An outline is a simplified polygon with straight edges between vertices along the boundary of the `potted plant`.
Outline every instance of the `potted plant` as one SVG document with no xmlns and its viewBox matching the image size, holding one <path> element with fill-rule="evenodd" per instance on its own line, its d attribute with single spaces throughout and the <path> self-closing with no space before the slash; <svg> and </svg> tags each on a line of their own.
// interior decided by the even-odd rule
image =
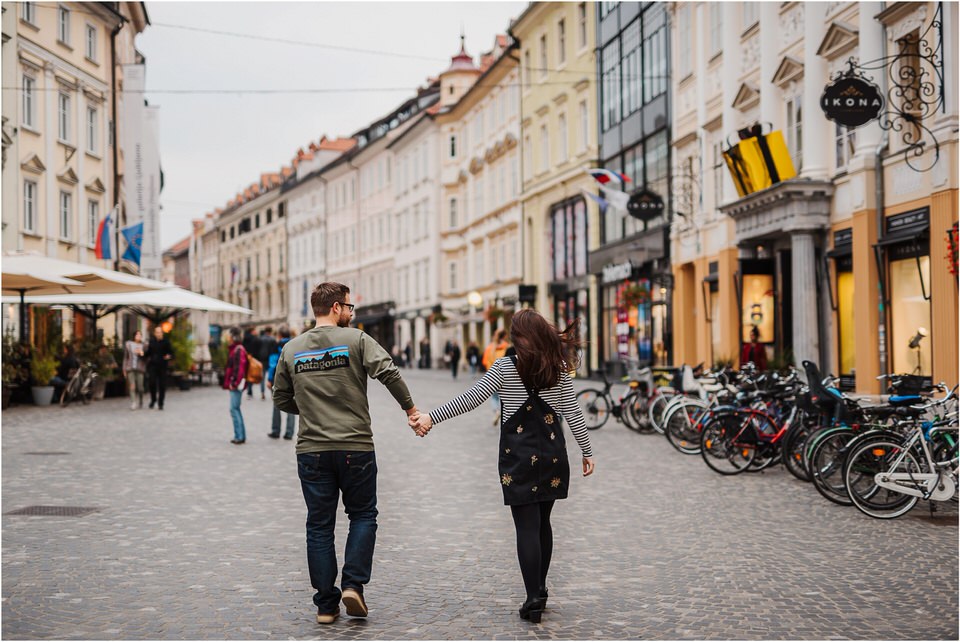
<svg viewBox="0 0 960 642">
<path fill-rule="evenodd" d="M 650 297 L 650 293 L 649 288 L 643 285 L 632 283 L 623 289 L 622 294 L 622 298 L 623 304 L 627 307 L 633 307 L 649 301 Z"/>
<path fill-rule="evenodd" d="M 219 385 L 223 386 L 225 368 L 228 356 L 228 350 L 226 345 L 221 342 L 215 348 L 211 349 L 211 362 L 214 369 L 217 374 Z"/>
<path fill-rule="evenodd" d="M 169 337 L 173 352 L 172 366 L 174 379 L 180 390 L 189 390 L 190 386 L 189 371 L 190 373 L 194 360 L 194 342 L 190 335 L 191 329 L 185 318 L 179 317 L 175 321 Z"/>
<path fill-rule="evenodd" d="M 35 353 L 31 361 L 30 366 L 31 374 L 35 384 L 31 389 L 33 397 L 34 403 L 40 406 L 49 405 L 53 399 L 54 387 L 50 384 L 56 373 L 57 365 L 57 360 L 54 356 L 49 354 Z"/>
</svg>

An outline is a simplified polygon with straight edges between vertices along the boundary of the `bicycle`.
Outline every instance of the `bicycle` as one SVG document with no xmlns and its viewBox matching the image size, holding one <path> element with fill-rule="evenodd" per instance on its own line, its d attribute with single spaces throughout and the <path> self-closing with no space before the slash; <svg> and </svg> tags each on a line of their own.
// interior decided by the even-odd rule
<svg viewBox="0 0 960 642">
<path fill-rule="evenodd" d="M 630 390 L 618 400 L 614 400 L 611 391 L 614 384 L 609 380 L 605 372 L 600 372 L 605 386 L 602 390 L 590 388 L 580 391 L 576 396 L 577 403 L 579 404 L 585 420 L 586 426 L 589 430 L 595 430 L 604 426 L 611 414 L 620 422 L 635 431 L 640 431 L 639 423 L 630 410 L 638 391 L 639 382 L 630 381 Z"/>
<path fill-rule="evenodd" d="M 73 401 L 79 398 L 84 405 L 88 404 L 92 398 L 95 384 L 99 377 L 93 364 L 89 362 L 85 362 L 76 371 L 70 379 L 62 392 L 60 402 L 61 407 L 66 407 Z"/>
</svg>

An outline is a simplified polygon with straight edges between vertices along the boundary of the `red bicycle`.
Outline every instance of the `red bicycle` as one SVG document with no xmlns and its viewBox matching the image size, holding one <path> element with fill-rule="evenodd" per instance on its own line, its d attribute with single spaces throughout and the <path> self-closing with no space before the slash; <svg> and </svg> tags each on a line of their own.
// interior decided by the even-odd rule
<svg viewBox="0 0 960 642">
<path fill-rule="evenodd" d="M 780 443 L 786 433 L 797 418 L 798 409 L 795 403 L 785 404 L 782 399 L 773 399 L 762 405 L 750 406 L 714 412 L 703 424 L 701 430 L 701 456 L 710 468 L 723 475 L 733 475 L 748 471 L 760 471 L 773 465 L 781 458 Z M 752 393 L 752 397 L 761 393 Z"/>
</svg>

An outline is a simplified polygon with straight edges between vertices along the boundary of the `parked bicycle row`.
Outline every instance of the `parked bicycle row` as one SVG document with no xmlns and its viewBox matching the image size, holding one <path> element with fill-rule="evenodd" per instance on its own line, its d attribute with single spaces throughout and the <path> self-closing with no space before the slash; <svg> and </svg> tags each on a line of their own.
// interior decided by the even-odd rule
<svg viewBox="0 0 960 642">
<path fill-rule="evenodd" d="M 655 386 L 652 370 L 628 362 L 627 391 L 617 399 L 612 393 L 614 384 L 603 374 L 604 388 L 582 390 L 577 397 L 589 429 L 600 429 L 611 417 L 637 433 L 661 433 L 680 454 L 700 456 L 708 467 L 724 476 L 761 471 L 781 463 L 796 478 L 809 483 L 828 501 L 857 508 L 873 518 L 897 518 L 909 512 L 921 499 L 933 502 L 958 501 L 958 447 L 957 390 L 913 375 L 882 375 L 889 396 L 885 402 L 873 404 L 840 391 L 835 376 L 824 377 L 815 363 L 803 361 L 804 373 L 792 367 L 784 372 L 760 372 L 749 362 L 739 371 L 725 369 L 708 373 L 689 366 L 681 367 L 670 386 Z"/>
</svg>

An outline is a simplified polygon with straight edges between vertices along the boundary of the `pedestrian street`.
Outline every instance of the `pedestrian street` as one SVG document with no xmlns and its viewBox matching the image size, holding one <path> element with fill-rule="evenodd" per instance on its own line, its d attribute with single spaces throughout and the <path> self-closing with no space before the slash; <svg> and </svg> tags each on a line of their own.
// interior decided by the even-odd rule
<svg viewBox="0 0 960 642">
<path fill-rule="evenodd" d="M 539 626 L 518 619 L 516 609 L 524 599 L 510 512 L 502 503 L 497 471 L 497 432 L 489 405 L 435 427 L 423 440 L 412 434 L 403 413 L 381 385 L 368 382 L 379 469 L 379 526 L 372 580 L 364 592 L 371 611 L 366 621 L 345 617 L 326 628 L 316 624 L 306 563 L 303 505 L 291 441 L 268 439 L 271 400 L 243 398 L 247 444 L 232 445 L 227 393 L 213 386 L 169 392 L 164 411 L 130 411 L 125 397 L 62 408 L 17 405 L 2 415 L 2 636 L 12 639 L 957 639 L 958 523 L 955 506 L 932 516 L 924 503 L 899 520 L 881 521 L 829 502 L 781 468 L 729 478 L 714 474 L 699 457 L 681 456 L 659 435 L 638 435 L 613 422 L 591 433 L 597 472 L 587 480 L 578 475 L 579 453 L 572 437 L 567 439 L 573 471 L 571 495 L 553 510 L 554 552 L 548 583 L 550 602 Z M 466 388 L 470 375 L 453 382 L 446 371 L 403 370 L 419 409 L 430 410 Z M 83 516 L 22 516 L 9 513 L 32 505 L 95 508 Z M 341 562 L 347 522 L 338 514 L 337 541 Z"/>
</svg>

